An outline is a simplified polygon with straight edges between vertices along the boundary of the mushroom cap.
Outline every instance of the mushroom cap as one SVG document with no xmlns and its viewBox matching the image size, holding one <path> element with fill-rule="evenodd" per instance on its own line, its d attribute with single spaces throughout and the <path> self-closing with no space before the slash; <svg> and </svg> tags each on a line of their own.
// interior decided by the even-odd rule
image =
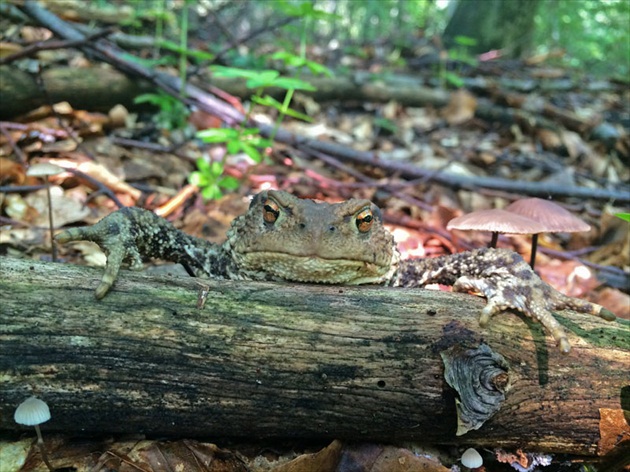
<svg viewBox="0 0 630 472">
<path fill-rule="evenodd" d="M 461 463 L 466 467 L 472 469 L 480 467 L 483 465 L 483 460 L 481 456 L 477 450 L 473 448 L 468 448 L 463 454 L 461 458 Z"/>
<path fill-rule="evenodd" d="M 492 209 L 488 210 L 481 210 L 469 213 L 453 219 L 449 221 L 446 227 L 449 230 L 455 229 L 462 230 L 474 230 L 495 232 L 517 234 L 533 234 L 546 231 L 544 226 L 536 221 L 514 213 L 499 209 Z"/>
<path fill-rule="evenodd" d="M 534 220 L 542 224 L 544 228 L 543 232 L 577 232 L 588 231 L 591 227 L 585 222 L 564 208 L 557 204 L 550 201 L 538 198 L 528 198 L 515 201 L 505 208 L 505 210 Z"/>
<path fill-rule="evenodd" d="M 59 174 L 65 171 L 65 169 L 54 164 L 47 162 L 40 162 L 30 166 L 27 170 L 25 175 L 36 177 L 41 177 L 55 175 Z"/>
<path fill-rule="evenodd" d="M 31 396 L 18 406 L 14 414 L 14 419 L 16 423 L 28 426 L 36 426 L 50 420 L 51 416 L 48 405 L 43 401 L 33 396 Z"/>
</svg>

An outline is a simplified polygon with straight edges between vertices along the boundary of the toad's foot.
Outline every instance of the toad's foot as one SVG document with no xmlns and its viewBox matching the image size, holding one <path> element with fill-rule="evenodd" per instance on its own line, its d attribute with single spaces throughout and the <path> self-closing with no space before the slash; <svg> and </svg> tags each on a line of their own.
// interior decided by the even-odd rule
<svg viewBox="0 0 630 472">
<path fill-rule="evenodd" d="M 487 305 L 482 311 L 479 322 L 481 326 L 487 325 L 493 315 L 502 311 L 514 309 L 541 323 L 546 330 L 553 336 L 562 353 L 570 352 L 571 346 L 564 329 L 553 315 L 553 310 L 569 309 L 598 316 L 608 321 L 615 320 L 615 315 L 601 306 L 582 300 L 569 297 L 557 291 L 540 279 L 530 268 L 528 264 L 521 260 L 515 266 L 519 278 L 511 274 L 506 274 L 499 271 L 494 275 L 479 277 L 462 276 L 457 279 L 453 286 L 454 291 L 465 292 L 478 292 L 487 298 Z M 528 279 L 528 283 L 524 283 L 523 278 Z"/>
<path fill-rule="evenodd" d="M 132 269 L 141 269 L 143 260 L 150 258 L 157 258 L 184 263 L 201 273 L 220 276 L 224 273 L 229 261 L 221 247 L 186 234 L 176 229 L 167 221 L 146 210 L 133 207 L 127 207 L 111 214 L 92 226 L 69 229 L 58 234 L 55 239 L 60 243 L 78 240 L 86 240 L 96 242 L 107 255 L 107 262 L 104 274 L 95 294 L 97 299 L 103 298 L 114 284 L 123 263 L 128 263 Z"/>
<path fill-rule="evenodd" d="M 565 331 L 553 315 L 553 310 L 569 309 L 598 316 L 609 321 L 616 319 L 614 314 L 600 306 L 564 295 L 540 279 L 520 255 L 508 250 L 483 248 L 473 251 L 434 258 L 406 261 L 401 266 L 395 284 L 404 286 L 425 285 L 431 283 L 439 283 L 452 285 L 455 291 L 479 293 L 488 299 L 487 306 L 483 309 L 480 319 L 480 324 L 485 325 L 495 313 L 510 309 L 514 309 L 539 322 L 553 336 L 562 352 L 567 353 L 571 348 Z"/>
<path fill-rule="evenodd" d="M 55 240 L 60 243 L 85 240 L 95 242 L 107 254 L 107 261 L 105 271 L 101 281 L 95 292 L 96 299 L 102 299 L 113 285 L 123 263 L 129 263 L 132 269 L 138 269 L 142 267 L 142 258 L 134 241 L 132 228 L 133 224 L 131 219 L 122 210 L 111 214 L 92 226 L 72 228 L 55 235 Z"/>
</svg>

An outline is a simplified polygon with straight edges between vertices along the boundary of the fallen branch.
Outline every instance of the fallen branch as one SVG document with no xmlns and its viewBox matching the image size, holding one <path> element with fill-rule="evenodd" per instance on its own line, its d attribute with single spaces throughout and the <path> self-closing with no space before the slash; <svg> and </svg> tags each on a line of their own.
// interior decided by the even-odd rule
<svg viewBox="0 0 630 472">
<path fill-rule="evenodd" d="M 421 178 L 431 175 L 431 181 L 458 189 L 480 189 L 507 190 L 518 194 L 546 197 L 568 197 L 613 200 L 619 203 L 630 202 L 630 194 L 624 189 L 620 190 L 582 187 L 561 187 L 543 182 L 525 182 L 489 177 L 466 176 L 444 173 L 435 173 L 411 164 L 383 161 L 379 159 L 377 153 L 357 151 L 349 148 L 331 143 L 308 139 L 282 129 L 274 133 L 274 127 L 263 123 L 252 121 L 251 125 L 259 128 L 263 136 L 268 137 L 274 136 L 275 140 L 298 147 L 306 151 L 312 149 L 335 156 L 341 160 L 376 166 L 393 173 L 399 173 L 406 178 Z M 199 88 L 185 83 L 185 97 L 181 97 L 182 84 L 179 78 L 149 69 L 124 59 L 117 48 L 110 42 L 102 39 L 92 44 L 84 44 L 80 48 L 87 54 L 109 63 L 125 73 L 141 77 L 188 104 L 218 117 L 230 125 L 241 124 L 245 118 L 243 114 L 227 103 L 212 96 Z M 39 23 L 48 28 L 60 37 L 70 40 L 79 40 L 86 37 L 73 27 L 43 8 L 34 0 L 26 0 L 23 7 L 24 11 Z M 390 94 L 392 87 L 383 84 L 367 82 L 360 84 L 347 80 L 349 86 L 345 88 L 348 96 L 354 96 L 358 88 L 367 100 L 381 101 L 384 94 L 390 99 L 398 99 Z M 437 101 L 446 103 L 448 94 L 436 95 L 436 91 L 415 88 L 414 96 L 426 101 Z M 339 91 L 339 82 L 332 88 Z M 396 87 L 403 91 L 405 87 Z M 519 117 L 523 112 L 516 113 Z"/>
<path fill-rule="evenodd" d="M 627 385 L 630 354 L 627 325 L 567 312 L 560 318 L 572 334 L 573 351 L 562 356 L 538 328 L 509 313 L 499 318 L 487 330 L 478 327 L 477 317 L 483 301 L 473 296 L 425 290 L 207 281 L 208 295 L 204 309 L 197 309 L 197 279 L 156 278 L 126 272 L 106 299 L 97 302 L 92 295 L 101 272 L 88 268 L 4 258 L 0 260 L 0 292 L 6 295 L 0 307 L 0 370 L 3 374 L 0 401 L 0 431 L 15 431 L 13 408 L 32 393 L 48 401 L 53 417 L 42 429 L 81 434 L 134 433 L 177 436 L 344 438 L 387 441 L 412 439 L 438 443 L 473 443 L 480 446 L 518 447 L 586 454 L 605 453 L 615 445 L 603 441 L 625 434 L 602 423 L 606 411 L 622 415 L 620 392 Z M 455 392 L 445 383 L 442 354 L 453 346 L 476 347 L 484 343 L 507 360 L 511 386 L 498 413 L 477 430 L 456 437 Z"/>
</svg>

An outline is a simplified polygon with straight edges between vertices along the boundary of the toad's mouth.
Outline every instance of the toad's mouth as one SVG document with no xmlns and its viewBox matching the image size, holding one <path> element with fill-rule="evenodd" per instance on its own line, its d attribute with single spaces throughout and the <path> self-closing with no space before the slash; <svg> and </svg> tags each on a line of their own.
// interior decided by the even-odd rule
<svg viewBox="0 0 630 472">
<path fill-rule="evenodd" d="M 391 265 L 379 265 L 373 262 L 353 259 L 333 258 L 325 258 L 318 255 L 296 255 L 288 253 L 260 251 L 241 254 L 237 261 L 242 269 L 248 271 L 264 271 L 284 280 L 301 282 L 337 284 L 341 283 L 350 284 L 358 284 L 379 283 L 386 279 L 386 276 L 391 269 Z"/>
</svg>

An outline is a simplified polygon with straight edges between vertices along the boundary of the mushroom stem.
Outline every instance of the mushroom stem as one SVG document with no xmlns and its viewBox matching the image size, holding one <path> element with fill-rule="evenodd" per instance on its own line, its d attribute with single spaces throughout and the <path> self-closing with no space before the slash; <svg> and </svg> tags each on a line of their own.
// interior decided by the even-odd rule
<svg viewBox="0 0 630 472">
<path fill-rule="evenodd" d="M 51 241 L 51 247 L 52 251 L 51 254 L 53 263 L 57 261 L 57 252 L 54 238 L 52 208 L 52 203 L 50 186 L 50 182 L 46 179 L 46 185 L 48 204 L 49 229 Z"/>
<path fill-rule="evenodd" d="M 489 246 L 491 248 L 496 248 L 498 240 L 498 235 L 500 234 L 496 231 L 492 232 L 492 237 Z"/>
<path fill-rule="evenodd" d="M 51 472 L 55 470 L 49 461 L 45 448 L 45 446 L 39 425 L 34 425 L 38 439 L 37 443 L 40 450 L 41 455 L 43 461 Z"/>
<path fill-rule="evenodd" d="M 530 265 L 533 270 L 533 267 L 534 269 L 537 250 L 538 238 L 538 233 L 534 233 L 532 237 L 532 244 L 530 261 Z"/>
</svg>

